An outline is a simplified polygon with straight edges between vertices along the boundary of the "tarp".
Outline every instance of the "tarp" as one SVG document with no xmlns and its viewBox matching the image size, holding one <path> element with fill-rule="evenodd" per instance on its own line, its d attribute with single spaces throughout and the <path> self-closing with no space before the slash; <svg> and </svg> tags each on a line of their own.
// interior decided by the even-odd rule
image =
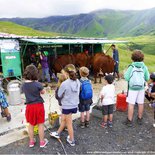
<svg viewBox="0 0 155 155">
<path fill-rule="evenodd" d="M 104 43 L 109 44 L 123 43 L 127 43 L 127 41 L 119 41 L 115 40 L 99 39 L 68 39 L 62 38 L 64 39 L 57 38 L 59 39 L 55 38 L 57 39 L 38 39 L 32 38 L 30 39 L 19 39 L 22 41 L 33 43 L 40 45 L 42 44 L 46 45 L 45 44 L 49 45 L 60 44 L 106 44 Z"/>
</svg>

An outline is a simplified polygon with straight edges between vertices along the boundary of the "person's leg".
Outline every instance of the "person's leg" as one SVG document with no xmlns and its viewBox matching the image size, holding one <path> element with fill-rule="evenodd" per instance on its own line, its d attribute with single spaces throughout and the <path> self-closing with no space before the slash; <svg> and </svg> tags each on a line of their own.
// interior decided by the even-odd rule
<svg viewBox="0 0 155 155">
<path fill-rule="evenodd" d="M 137 101 L 136 101 L 138 104 L 138 110 L 137 123 L 140 125 L 142 125 L 142 121 L 144 108 L 144 103 L 145 91 L 143 90 L 139 91 L 138 94 Z"/>
<path fill-rule="evenodd" d="M 144 104 L 138 104 L 138 118 L 140 118 L 141 119 L 143 115 L 144 108 Z"/>
<path fill-rule="evenodd" d="M 132 121 L 133 117 L 134 109 L 134 104 L 129 103 L 128 106 L 128 120 Z"/>
<path fill-rule="evenodd" d="M 45 72 L 45 68 L 42 68 L 42 82 L 45 82 L 45 77 L 46 73 Z"/>
<path fill-rule="evenodd" d="M 81 122 L 85 122 L 85 117 L 84 112 L 81 112 Z"/>
<path fill-rule="evenodd" d="M 4 111 L 7 117 L 8 116 L 10 115 L 9 110 L 8 108 L 4 108 Z"/>
<path fill-rule="evenodd" d="M 29 137 L 30 141 L 33 142 L 34 140 L 34 126 L 29 123 L 28 129 Z"/>
<path fill-rule="evenodd" d="M 44 139 L 44 124 L 42 123 L 40 124 L 38 124 L 39 136 L 40 141 L 43 141 Z"/>
<path fill-rule="evenodd" d="M 89 121 L 90 119 L 90 111 L 86 111 L 86 121 Z"/>
<path fill-rule="evenodd" d="M 63 114 L 61 116 L 61 123 L 59 129 L 57 131 L 58 135 L 59 134 L 63 131 L 66 126 L 66 116 L 67 115 Z"/>
<path fill-rule="evenodd" d="M 46 68 L 45 71 L 45 76 L 47 80 L 48 84 L 50 81 L 50 79 L 49 68 Z"/>
<path fill-rule="evenodd" d="M 109 114 L 109 121 L 112 122 L 113 120 L 113 114 Z"/>
<path fill-rule="evenodd" d="M 73 141 L 74 141 L 74 134 L 72 122 L 72 114 L 68 114 L 67 116 L 66 114 L 66 123 L 68 131 L 69 137 L 70 140 Z"/>
<path fill-rule="evenodd" d="M 106 122 L 107 124 L 108 116 L 108 115 L 104 115 L 103 119 L 105 124 Z"/>
</svg>

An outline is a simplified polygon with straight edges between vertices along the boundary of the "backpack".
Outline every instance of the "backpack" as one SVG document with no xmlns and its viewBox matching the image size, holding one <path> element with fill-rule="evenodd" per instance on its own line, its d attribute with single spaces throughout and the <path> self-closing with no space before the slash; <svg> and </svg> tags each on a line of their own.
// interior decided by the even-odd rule
<svg viewBox="0 0 155 155">
<path fill-rule="evenodd" d="M 90 80 L 83 80 L 85 81 L 80 80 L 81 84 L 82 83 L 81 87 L 80 98 L 84 100 L 92 99 L 93 95 L 92 83 L 91 85 Z"/>
<path fill-rule="evenodd" d="M 130 75 L 129 83 L 129 87 L 134 90 L 139 90 L 143 88 L 145 83 L 144 76 L 144 71 L 142 67 L 137 67 L 133 65 L 131 65 L 133 68 Z"/>
</svg>

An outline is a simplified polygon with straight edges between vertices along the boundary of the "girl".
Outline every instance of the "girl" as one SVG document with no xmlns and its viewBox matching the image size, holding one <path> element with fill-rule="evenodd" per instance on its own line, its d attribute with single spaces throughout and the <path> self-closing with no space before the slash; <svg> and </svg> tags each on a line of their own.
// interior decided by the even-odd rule
<svg viewBox="0 0 155 155">
<path fill-rule="evenodd" d="M 39 132 L 40 146 L 41 148 L 45 147 L 48 142 L 48 140 L 46 139 L 44 139 L 44 129 L 45 113 L 43 101 L 44 103 L 44 101 L 40 94 L 44 94 L 46 92 L 43 90 L 43 86 L 37 81 L 38 79 L 38 72 L 37 68 L 33 65 L 30 65 L 26 67 L 24 74 L 25 81 L 22 86 L 22 90 L 25 94 L 26 100 L 26 114 L 25 112 L 26 119 L 29 124 L 29 126 L 28 128 L 30 141 L 29 142 L 29 147 L 34 147 L 35 142 L 34 137 L 34 126 L 38 124 Z"/>
<path fill-rule="evenodd" d="M 74 135 L 73 130 L 72 119 L 72 115 L 73 113 L 77 113 L 77 109 L 79 102 L 80 85 L 80 81 L 77 79 L 76 74 L 75 66 L 71 64 L 69 66 L 68 64 L 66 68 L 65 66 L 65 72 L 66 70 L 69 75 L 69 78 L 62 83 L 58 91 L 58 96 L 61 97 L 62 97 L 61 104 L 62 102 L 62 117 L 61 124 L 57 132 L 51 132 L 51 134 L 50 135 L 56 138 L 60 138 L 60 134 L 67 125 L 67 127 L 69 135 L 67 138 L 67 142 L 72 146 L 75 146 Z"/>
</svg>

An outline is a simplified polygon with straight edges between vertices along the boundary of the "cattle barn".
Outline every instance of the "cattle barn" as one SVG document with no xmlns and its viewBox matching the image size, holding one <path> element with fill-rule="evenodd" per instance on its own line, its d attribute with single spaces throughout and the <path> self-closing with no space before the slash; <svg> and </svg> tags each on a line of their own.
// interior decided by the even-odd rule
<svg viewBox="0 0 155 155">
<path fill-rule="evenodd" d="M 93 38 L 74 38 L 62 37 L 59 37 L 55 38 L 27 38 L 22 39 L 22 38 L 19 40 L 21 49 L 21 55 L 23 66 L 24 67 L 31 63 L 30 57 L 34 55 L 39 51 L 48 51 L 49 55 L 49 57 L 53 57 L 56 58 L 60 55 L 74 54 L 81 53 L 85 51 L 89 53 L 88 54 L 92 56 L 96 53 L 102 52 L 105 44 L 110 44 L 125 43 L 125 41 L 107 40 L 108 39 L 98 38 L 99 39 Z"/>
<path fill-rule="evenodd" d="M 18 61 L 19 65 L 11 65 L 14 66 L 19 67 L 17 74 L 18 72 L 17 76 L 15 70 L 14 68 L 13 70 L 14 75 L 12 75 L 12 72 L 6 66 L 3 62 L 3 56 L 2 49 L 0 49 L 0 71 L 3 74 L 9 74 L 5 76 L 3 75 L 3 76 L 7 78 L 8 77 L 16 76 L 16 77 L 21 76 L 23 71 L 26 66 L 32 63 L 32 59 L 36 57 L 36 61 L 39 61 L 37 56 L 37 52 L 48 51 L 48 55 L 52 60 L 56 60 L 59 56 L 72 55 L 80 53 L 87 52 L 89 56 L 93 56 L 97 53 L 98 53 L 102 52 L 105 44 L 111 44 L 116 43 L 114 44 L 121 43 L 125 43 L 125 41 L 107 40 L 108 39 L 98 38 L 87 38 L 67 37 L 61 37 L 49 38 L 41 37 L 43 38 L 35 37 L 29 37 L 12 35 L 6 36 L 0 35 L 0 39 L 2 43 L 2 41 L 9 42 L 14 42 L 19 43 L 19 47 L 18 51 L 19 51 L 19 56 L 16 62 L 17 63 Z M 9 53 L 7 54 L 14 54 L 13 52 Z M 8 60 L 12 62 L 12 58 Z M 18 52 L 14 52 L 17 53 L 18 55 Z M 50 61 L 53 62 L 55 61 Z"/>
</svg>

